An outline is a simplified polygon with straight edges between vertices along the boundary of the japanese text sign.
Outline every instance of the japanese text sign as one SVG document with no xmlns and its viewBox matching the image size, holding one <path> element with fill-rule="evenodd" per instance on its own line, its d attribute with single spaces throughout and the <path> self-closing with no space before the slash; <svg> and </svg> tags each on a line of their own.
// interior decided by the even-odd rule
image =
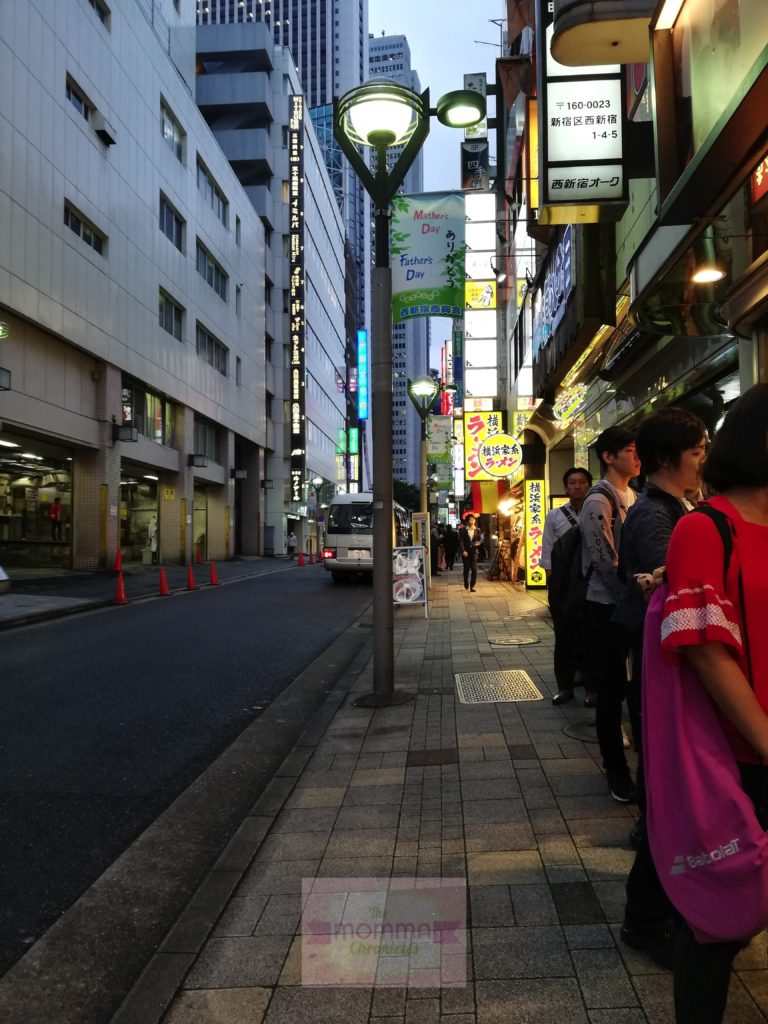
<svg viewBox="0 0 768 1024">
<path fill-rule="evenodd" d="M 525 528 L 526 562 L 526 586 L 535 588 L 546 586 L 546 575 L 540 564 L 541 560 L 544 523 L 546 508 L 545 484 L 543 480 L 525 480 Z"/>
<path fill-rule="evenodd" d="M 480 449 L 483 443 L 491 437 L 502 433 L 502 414 L 496 410 L 491 412 L 475 412 L 464 415 L 465 478 L 467 482 L 493 480 L 497 478 L 486 471 L 480 463 Z"/>
<path fill-rule="evenodd" d="M 522 464 L 523 453 L 519 441 L 504 432 L 488 437 L 480 443 L 478 450 L 478 458 L 480 465 L 489 478 L 500 479 L 513 475 Z"/>
</svg>

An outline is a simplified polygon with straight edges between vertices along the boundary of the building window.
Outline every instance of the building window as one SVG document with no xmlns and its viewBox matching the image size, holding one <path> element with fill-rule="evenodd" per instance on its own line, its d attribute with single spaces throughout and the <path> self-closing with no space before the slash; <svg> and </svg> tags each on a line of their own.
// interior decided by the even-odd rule
<svg viewBox="0 0 768 1024">
<path fill-rule="evenodd" d="M 289 184 L 288 180 L 282 180 L 281 185 L 281 200 L 283 204 L 288 204 L 290 199 Z"/>
<path fill-rule="evenodd" d="M 197 246 L 197 267 L 198 271 L 223 300 L 227 300 L 227 292 L 228 276 L 220 265 L 198 239 Z"/>
<path fill-rule="evenodd" d="M 97 15 L 100 21 L 108 28 L 109 26 L 110 14 L 110 10 L 104 0 L 87 0 Z"/>
<path fill-rule="evenodd" d="M 124 379 L 122 384 L 121 399 L 122 411 L 121 422 L 136 428 L 141 435 L 147 437 L 155 443 L 173 447 L 175 435 L 175 408 L 173 404 L 160 395 Z"/>
<path fill-rule="evenodd" d="M 241 316 L 241 296 L 242 290 L 240 286 L 236 286 L 235 306 L 236 314 Z"/>
<path fill-rule="evenodd" d="M 183 251 L 183 228 L 184 222 L 162 193 L 160 194 L 159 215 L 159 225 L 161 230 L 173 243 L 180 251 Z"/>
<path fill-rule="evenodd" d="M 214 423 L 201 417 L 195 416 L 194 421 L 194 448 L 195 454 L 200 454 L 204 455 L 213 462 L 218 462 L 218 428 Z"/>
<path fill-rule="evenodd" d="M 203 163 L 198 156 L 197 165 L 197 186 L 204 199 L 211 207 L 218 219 L 226 226 L 228 222 L 228 201 Z"/>
<path fill-rule="evenodd" d="M 227 377 L 228 349 L 208 331 L 198 323 L 197 328 L 197 355 L 223 375 Z"/>
<path fill-rule="evenodd" d="M 65 200 L 64 213 L 64 223 L 88 245 L 102 256 L 107 237 L 100 231 L 73 206 Z"/>
<path fill-rule="evenodd" d="M 235 234 L 236 244 L 239 245 L 241 244 L 241 221 L 239 216 L 236 216 L 235 230 Z"/>
<path fill-rule="evenodd" d="M 184 155 L 183 153 L 185 134 L 180 124 L 164 101 L 161 101 L 161 130 L 162 136 L 175 154 L 179 161 L 183 162 Z"/>
<path fill-rule="evenodd" d="M 66 98 L 83 118 L 88 121 L 91 113 L 94 109 L 93 105 L 89 102 L 84 93 L 71 77 L 67 75 L 66 86 Z"/>
<path fill-rule="evenodd" d="M 242 361 L 239 355 L 236 359 L 236 383 L 239 387 L 242 383 Z"/>
<path fill-rule="evenodd" d="M 180 341 L 182 340 L 182 324 L 183 308 L 168 296 L 164 291 L 159 290 L 159 325 L 166 331 Z"/>
</svg>

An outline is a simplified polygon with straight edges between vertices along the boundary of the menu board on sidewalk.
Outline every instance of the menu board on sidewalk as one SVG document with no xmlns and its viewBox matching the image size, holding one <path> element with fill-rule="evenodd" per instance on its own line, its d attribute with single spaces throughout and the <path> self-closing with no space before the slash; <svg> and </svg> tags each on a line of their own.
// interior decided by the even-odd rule
<svg viewBox="0 0 768 1024">
<path fill-rule="evenodd" d="M 425 574 L 425 548 L 421 546 L 393 548 L 393 602 L 398 605 L 413 604 L 424 604 L 425 610 L 425 617 L 427 617 L 427 590 Z"/>
</svg>

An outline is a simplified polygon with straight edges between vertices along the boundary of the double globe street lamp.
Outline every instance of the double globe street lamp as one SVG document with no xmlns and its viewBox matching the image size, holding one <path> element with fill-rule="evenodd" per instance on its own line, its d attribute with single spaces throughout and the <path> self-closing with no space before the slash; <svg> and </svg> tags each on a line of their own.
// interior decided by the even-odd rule
<svg viewBox="0 0 768 1024">
<path fill-rule="evenodd" d="M 374 524 L 373 529 L 374 560 L 373 575 L 373 692 L 357 700 L 357 706 L 387 706 L 411 700 L 412 695 L 394 691 L 394 667 L 392 576 L 393 523 L 392 400 L 392 296 L 389 237 L 390 203 L 429 133 L 429 117 L 434 114 L 446 126 L 461 128 L 478 123 L 485 115 L 485 97 L 469 90 L 452 91 L 440 98 L 435 109 L 429 107 L 429 89 L 420 94 L 382 77 L 359 86 L 334 100 L 334 137 L 373 201 L 375 216 L 375 264 L 372 287 L 371 348 L 371 378 Z M 358 147 L 367 147 L 375 151 L 375 169 L 370 169 Z M 402 147 L 389 169 L 387 155 L 395 147 Z"/>
</svg>

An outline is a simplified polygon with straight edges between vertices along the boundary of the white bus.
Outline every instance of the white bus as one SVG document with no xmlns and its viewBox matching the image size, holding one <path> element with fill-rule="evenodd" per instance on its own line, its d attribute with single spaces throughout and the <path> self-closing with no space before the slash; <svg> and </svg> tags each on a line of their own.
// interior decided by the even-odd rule
<svg viewBox="0 0 768 1024">
<path fill-rule="evenodd" d="M 348 578 L 354 573 L 373 573 L 373 496 L 371 492 L 337 494 L 329 506 L 323 557 L 323 563 L 335 582 Z M 402 506 L 393 501 L 394 518 L 393 525 L 393 546 L 404 546 L 409 543 L 410 515 Z"/>
</svg>

